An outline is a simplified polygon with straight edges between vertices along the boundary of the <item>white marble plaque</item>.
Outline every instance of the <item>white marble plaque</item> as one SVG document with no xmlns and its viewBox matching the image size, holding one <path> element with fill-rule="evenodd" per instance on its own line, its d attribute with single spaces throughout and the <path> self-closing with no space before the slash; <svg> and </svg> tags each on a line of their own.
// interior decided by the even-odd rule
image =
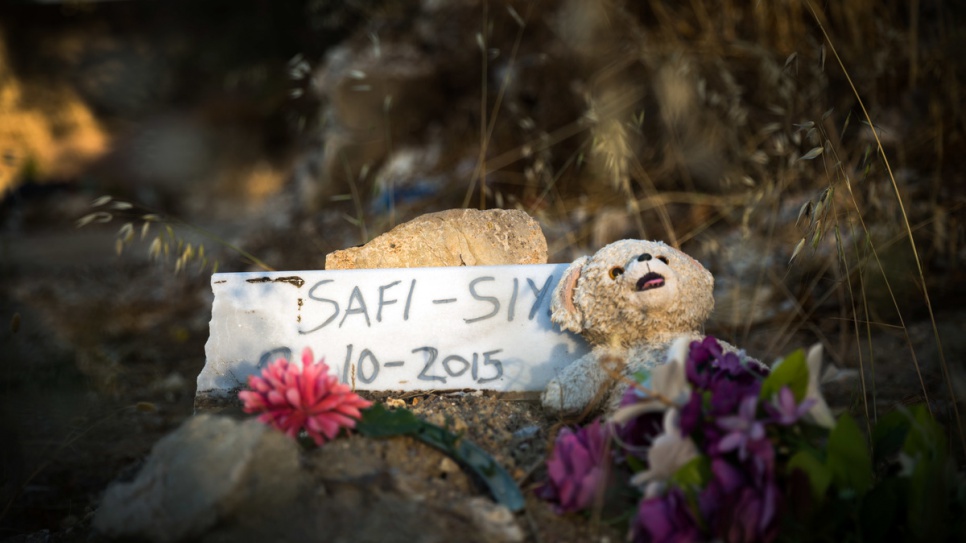
<svg viewBox="0 0 966 543">
<path fill-rule="evenodd" d="M 487 389 L 501 391 L 541 391 L 559 370 L 589 350 L 581 337 L 560 330 L 549 318 L 550 297 L 567 264 L 552 265 L 532 265 L 213 274 L 212 279 L 214 298 L 205 366 L 198 379 L 198 395 L 221 398 L 246 385 L 247 377 L 281 356 L 298 359 L 304 347 L 311 347 L 317 358 L 323 357 L 334 373 L 358 390 Z"/>
</svg>

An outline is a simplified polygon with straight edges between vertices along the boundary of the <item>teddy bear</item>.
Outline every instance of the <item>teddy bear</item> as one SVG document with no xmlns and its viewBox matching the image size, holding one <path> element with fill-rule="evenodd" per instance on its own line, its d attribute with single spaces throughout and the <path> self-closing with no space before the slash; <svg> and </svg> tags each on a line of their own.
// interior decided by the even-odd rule
<svg viewBox="0 0 966 543">
<path fill-rule="evenodd" d="M 703 326 L 714 308 L 712 274 L 690 256 L 660 241 L 622 240 L 605 246 L 592 256 L 579 258 L 568 267 L 553 293 L 551 301 L 551 318 L 561 329 L 581 334 L 593 349 L 563 369 L 548 385 L 542 395 L 542 404 L 550 410 L 573 413 L 600 406 L 612 410 L 617 407 L 626 388 L 615 376 L 631 377 L 636 371 L 652 368 L 665 362 L 672 343 L 682 336 L 698 340 L 703 338 Z M 736 350 L 732 346 L 721 343 L 726 350 Z"/>
</svg>

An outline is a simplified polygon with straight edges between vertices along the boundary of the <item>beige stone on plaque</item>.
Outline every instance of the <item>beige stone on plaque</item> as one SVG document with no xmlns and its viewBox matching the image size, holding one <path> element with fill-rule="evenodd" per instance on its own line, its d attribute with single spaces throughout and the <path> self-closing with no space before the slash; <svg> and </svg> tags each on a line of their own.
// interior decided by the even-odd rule
<svg viewBox="0 0 966 543">
<path fill-rule="evenodd" d="M 455 209 L 423 215 L 398 226 L 361 247 L 336 251 L 326 256 L 326 270 L 353 269 L 530 264 L 545 264 L 547 260 L 547 243 L 538 223 L 523 211 L 498 209 L 483 211 L 471 209 Z"/>
</svg>

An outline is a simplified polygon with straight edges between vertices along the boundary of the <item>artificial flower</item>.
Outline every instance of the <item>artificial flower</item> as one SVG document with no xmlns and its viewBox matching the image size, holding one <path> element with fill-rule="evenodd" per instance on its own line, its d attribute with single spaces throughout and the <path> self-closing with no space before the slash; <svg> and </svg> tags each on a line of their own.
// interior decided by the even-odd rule
<svg viewBox="0 0 966 543">
<path fill-rule="evenodd" d="M 575 431 L 564 427 L 558 435 L 551 455 L 547 462 L 549 481 L 536 492 L 540 496 L 555 503 L 555 510 L 559 513 L 578 511 L 592 505 L 604 490 L 609 469 L 609 460 L 607 456 L 610 430 L 607 425 L 602 425 L 598 419 L 594 422 Z"/>
<path fill-rule="evenodd" d="M 677 488 L 673 488 L 662 496 L 647 498 L 641 501 L 633 528 L 633 543 L 682 543 L 697 542 L 706 540 L 693 514 L 689 508 L 683 492 Z"/>
<path fill-rule="evenodd" d="M 663 491 L 668 480 L 682 467 L 698 455 L 698 451 L 693 441 L 689 437 L 682 435 L 678 422 L 679 415 L 677 409 L 668 409 L 664 416 L 663 433 L 654 439 L 647 453 L 648 469 L 637 474 L 631 479 L 631 484 L 644 488 L 644 498 L 652 497 Z"/>
<path fill-rule="evenodd" d="M 796 403 L 794 393 L 787 385 L 782 387 L 773 399 L 771 403 L 764 404 L 765 410 L 769 412 L 772 421 L 780 425 L 789 426 L 797 423 L 800 418 L 807 413 L 816 402 L 814 398 L 806 398 L 800 403 Z"/>
<path fill-rule="evenodd" d="M 833 428 L 835 425 L 835 420 L 828 405 L 825 400 L 821 392 L 820 387 L 822 360 L 823 348 L 821 343 L 817 343 L 810 348 L 806 358 L 809 372 L 809 381 L 806 396 L 806 400 L 813 400 L 814 404 L 810 407 L 805 416 L 808 421 L 820 426 L 827 428 Z"/>
<path fill-rule="evenodd" d="M 684 405 L 690 399 L 691 389 L 687 379 L 686 365 L 688 360 L 688 349 L 691 341 L 688 336 L 681 336 L 674 341 L 669 349 L 666 363 L 652 369 L 641 387 L 630 386 L 622 398 L 620 408 L 611 416 L 612 421 L 622 424 L 644 413 L 664 411 L 668 407 L 665 400 L 676 406 Z M 660 394 L 662 398 L 650 397 L 645 390 Z"/>
<path fill-rule="evenodd" d="M 315 363 L 311 349 L 307 348 L 302 352 L 302 364 L 298 365 L 281 357 L 263 369 L 260 376 L 249 376 L 249 390 L 239 392 L 239 398 L 243 401 L 245 413 L 261 413 L 258 419 L 280 430 L 294 438 L 303 429 L 319 446 L 334 438 L 342 428 L 354 428 L 357 420 L 362 416 L 360 410 L 372 406 L 371 402 L 360 397 L 346 384 L 339 383 L 337 377 L 330 374 L 328 365 L 322 359 Z"/>
<path fill-rule="evenodd" d="M 765 429 L 763 423 L 755 418 L 759 398 L 753 395 L 748 395 L 740 402 L 738 414 L 718 418 L 717 425 L 728 433 L 718 442 L 718 451 L 724 453 L 734 450 L 738 452 L 739 459 L 743 461 L 748 457 L 749 449 L 752 444 L 765 438 Z"/>
</svg>

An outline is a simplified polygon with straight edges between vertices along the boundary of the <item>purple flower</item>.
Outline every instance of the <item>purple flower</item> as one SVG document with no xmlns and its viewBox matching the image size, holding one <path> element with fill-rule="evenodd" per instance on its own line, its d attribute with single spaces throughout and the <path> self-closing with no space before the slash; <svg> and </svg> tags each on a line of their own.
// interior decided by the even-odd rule
<svg viewBox="0 0 966 543">
<path fill-rule="evenodd" d="M 739 468 L 721 457 L 711 458 L 711 469 L 712 477 L 705 489 L 701 491 L 698 499 L 700 512 L 704 519 L 714 519 L 722 504 L 743 485 L 746 483 L 746 476 Z"/>
<path fill-rule="evenodd" d="M 677 488 L 673 488 L 663 496 L 642 500 L 639 506 L 638 514 L 633 528 L 633 539 L 634 543 L 665 542 L 694 542 L 706 540 L 702 533 L 700 527 L 688 506 L 683 492 Z"/>
<path fill-rule="evenodd" d="M 731 379 L 722 374 L 713 377 L 710 384 L 711 395 L 710 408 L 710 414 L 715 417 L 729 415 L 734 413 L 743 399 L 752 396 L 758 396 L 761 384 L 755 379 Z"/>
<path fill-rule="evenodd" d="M 681 420 L 677 422 L 681 427 L 681 433 L 687 436 L 692 434 L 698 427 L 704 415 L 702 408 L 701 393 L 696 390 L 691 392 L 691 398 L 681 409 Z"/>
<path fill-rule="evenodd" d="M 537 491 L 537 495 L 555 503 L 555 510 L 559 513 L 566 513 L 583 509 L 593 504 L 595 500 L 605 489 L 607 474 L 609 470 L 609 459 L 607 454 L 609 435 L 609 427 L 596 421 L 575 431 L 565 428 L 558 434 L 554 448 L 547 462 L 549 480 Z"/>
<path fill-rule="evenodd" d="M 616 425 L 616 434 L 620 444 L 627 452 L 643 460 L 647 459 L 647 452 L 655 438 L 662 434 L 663 412 L 656 411 L 641 414 L 629 420 L 625 424 Z"/>
<path fill-rule="evenodd" d="M 778 535 L 779 521 L 778 511 L 781 505 L 781 497 L 779 489 L 773 481 L 769 482 L 761 487 L 747 485 L 742 487 L 728 499 L 724 501 L 717 517 L 716 534 L 726 542 L 773 542 Z"/>
<path fill-rule="evenodd" d="M 712 362 L 712 366 L 731 376 L 737 376 L 746 373 L 746 369 L 742 365 L 739 357 L 736 353 L 730 352 L 719 356 Z"/>
<path fill-rule="evenodd" d="M 711 361 L 720 356 L 722 352 L 722 348 L 715 338 L 709 336 L 700 342 L 694 340 L 690 346 L 690 352 L 685 366 L 687 378 L 692 385 L 699 388 L 707 388 L 711 374 L 707 370 L 711 365 Z"/>
<path fill-rule="evenodd" d="M 717 445 L 718 452 L 725 453 L 737 449 L 739 459 L 743 461 L 747 459 L 750 445 L 765 438 L 765 431 L 763 423 L 755 419 L 758 399 L 756 396 L 745 396 L 739 406 L 739 411 L 737 415 L 724 416 L 717 419 L 717 426 L 727 432 L 720 440 Z"/>
<path fill-rule="evenodd" d="M 782 504 L 780 492 L 773 479 L 773 474 L 770 470 L 764 478 L 757 477 L 722 457 L 718 457 L 711 460 L 712 479 L 698 497 L 699 509 L 703 518 L 707 520 L 710 529 L 720 540 L 737 542 L 750 541 L 773 541 L 777 535 L 780 511 Z"/>
<path fill-rule="evenodd" d="M 804 399 L 801 404 L 796 404 L 794 394 L 788 386 L 783 386 L 772 403 L 763 404 L 770 416 L 770 420 L 780 425 L 787 426 L 795 424 L 816 403 L 816 399 L 810 398 Z"/>
</svg>

